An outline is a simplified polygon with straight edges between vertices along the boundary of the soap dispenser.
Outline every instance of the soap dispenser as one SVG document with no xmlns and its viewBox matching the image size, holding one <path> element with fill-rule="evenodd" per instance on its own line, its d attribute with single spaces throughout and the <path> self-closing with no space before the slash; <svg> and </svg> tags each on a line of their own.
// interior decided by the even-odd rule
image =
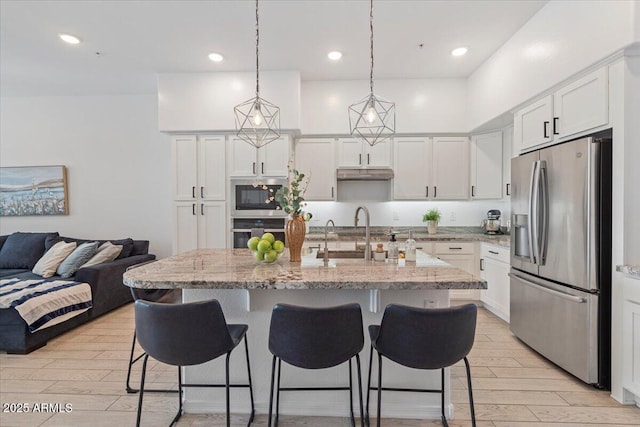
<svg viewBox="0 0 640 427">
<path fill-rule="evenodd" d="M 409 237 L 406 242 L 405 245 L 405 260 L 408 262 L 416 262 L 416 242 L 413 238 L 413 231 L 409 231 Z"/>
<path fill-rule="evenodd" d="M 397 242 L 395 236 L 396 235 L 392 233 L 390 239 L 390 241 L 388 245 L 388 259 L 391 260 L 397 260 L 398 258 L 398 247 Z"/>
</svg>

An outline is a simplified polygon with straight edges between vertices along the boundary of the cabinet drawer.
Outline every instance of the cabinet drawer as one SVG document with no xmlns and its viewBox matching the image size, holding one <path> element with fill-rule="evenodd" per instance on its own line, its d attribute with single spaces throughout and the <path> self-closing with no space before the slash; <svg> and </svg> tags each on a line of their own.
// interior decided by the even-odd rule
<svg viewBox="0 0 640 427">
<path fill-rule="evenodd" d="M 463 242 L 465 243 L 457 242 L 442 242 L 438 243 L 435 243 L 435 254 L 439 255 L 442 254 L 474 254 L 474 248 L 475 244 L 472 242 Z"/>
<path fill-rule="evenodd" d="M 508 264 L 510 263 L 510 249 L 502 246 L 482 243 L 481 247 L 480 256 L 482 258 L 488 258 Z"/>
</svg>

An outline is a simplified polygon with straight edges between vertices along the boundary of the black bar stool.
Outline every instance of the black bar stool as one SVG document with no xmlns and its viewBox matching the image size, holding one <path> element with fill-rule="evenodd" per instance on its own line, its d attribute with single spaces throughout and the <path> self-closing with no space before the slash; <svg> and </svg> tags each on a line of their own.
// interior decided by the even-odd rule
<svg viewBox="0 0 640 427">
<path fill-rule="evenodd" d="M 137 300 L 135 304 L 135 322 L 138 341 L 145 352 L 141 378 L 136 426 L 140 425 L 147 362 L 150 356 L 161 362 L 178 367 L 179 393 L 179 409 L 171 424 L 176 424 L 182 413 L 182 387 L 226 387 L 226 425 L 230 427 L 230 387 L 248 387 L 251 401 L 251 413 L 248 426 L 253 422 L 255 412 L 252 387 L 248 345 L 246 337 L 248 326 L 241 324 L 227 324 L 219 302 L 214 300 L 180 304 L 166 304 Z M 225 384 L 182 384 L 181 367 L 200 364 L 217 358 L 226 354 L 225 377 Z M 248 384 L 229 384 L 229 361 L 232 350 L 244 339 L 248 378 Z"/>
<path fill-rule="evenodd" d="M 362 315 L 360 306 L 356 303 L 326 308 L 311 308 L 277 303 L 272 313 L 269 336 L 269 349 L 273 355 L 268 427 L 272 425 L 272 420 L 275 374 L 277 360 L 277 382 L 275 425 L 278 426 L 280 391 L 349 390 L 351 425 L 355 427 L 353 404 L 352 358 L 356 358 L 361 426 L 364 426 L 361 371 L 359 352 L 363 349 L 364 343 Z M 297 367 L 307 369 L 320 369 L 333 367 L 348 361 L 349 371 L 349 387 L 281 387 L 281 361 Z"/>
<path fill-rule="evenodd" d="M 456 307 L 437 309 L 426 309 L 390 304 L 385 309 L 381 325 L 369 325 L 371 345 L 367 391 L 366 417 L 369 425 L 369 412 L 370 390 L 378 390 L 377 413 L 377 426 L 380 426 L 382 390 L 393 391 L 441 393 L 441 418 L 444 426 L 448 425 L 444 412 L 445 388 L 444 368 L 452 365 L 464 359 L 466 369 L 472 426 L 476 425 L 469 362 L 466 357 L 473 346 L 476 325 L 477 309 L 475 303 Z M 424 389 L 388 388 L 382 387 L 382 356 L 404 366 L 419 369 L 441 369 L 441 389 Z M 372 362 L 374 348 L 378 355 L 378 387 L 371 387 Z"/>
<path fill-rule="evenodd" d="M 145 289 L 131 288 L 131 292 L 135 302 L 137 300 L 142 300 L 168 304 L 178 304 L 182 302 L 182 289 Z M 127 393 L 137 393 L 139 390 L 130 386 L 130 380 L 132 368 L 134 364 L 144 357 L 145 353 L 144 352 L 139 355 L 134 357 L 135 353 L 136 337 L 135 329 L 134 331 L 128 367 L 126 382 L 126 389 Z M 155 389 L 147 389 L 146 392 L 177 392 L 177 390 Z"/>
</svg>

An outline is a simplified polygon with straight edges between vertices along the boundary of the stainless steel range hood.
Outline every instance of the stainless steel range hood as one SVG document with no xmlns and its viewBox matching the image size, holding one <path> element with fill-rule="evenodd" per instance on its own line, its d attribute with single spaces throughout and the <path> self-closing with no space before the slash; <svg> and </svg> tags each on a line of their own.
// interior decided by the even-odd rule
<svg viewBox="0 0 640 427">
<path fill-rule="evenodd" d="M 394 179 L 394 174 L 393 169 L 389 168 L 337 168 L 337 181 L 384 181 Z"/>
</svg>

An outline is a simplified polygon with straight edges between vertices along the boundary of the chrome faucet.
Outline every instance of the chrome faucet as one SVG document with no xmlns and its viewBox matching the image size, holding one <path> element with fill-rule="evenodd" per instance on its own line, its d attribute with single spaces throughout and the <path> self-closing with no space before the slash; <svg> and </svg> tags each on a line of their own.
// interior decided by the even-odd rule
<svg viewBox="0 0 640 427">
<path fill-rule="evenodd" d="M 334 220 L 330 219 L 326 222 L 325 226 L 324 243 L 324 254 L 323 259 L 325 263 L 328 262 L 329 258 L 328 253 L 328 227 L 331 222 L 332 228 L 332 232 L 335 233 L 335 225 Z"/>
<path fill-rule="evenodd" d="M 360 206 L 356 209 L 354 223 L 357 228 L 358 224 L 358 215 L 361 209 L 365 212 L 365 250 L 364 259 L 368 261 L 371 259 L 371 254 L 370 231 L 370 215 L 368 209 L 364 206 Z"/>
</svg>

